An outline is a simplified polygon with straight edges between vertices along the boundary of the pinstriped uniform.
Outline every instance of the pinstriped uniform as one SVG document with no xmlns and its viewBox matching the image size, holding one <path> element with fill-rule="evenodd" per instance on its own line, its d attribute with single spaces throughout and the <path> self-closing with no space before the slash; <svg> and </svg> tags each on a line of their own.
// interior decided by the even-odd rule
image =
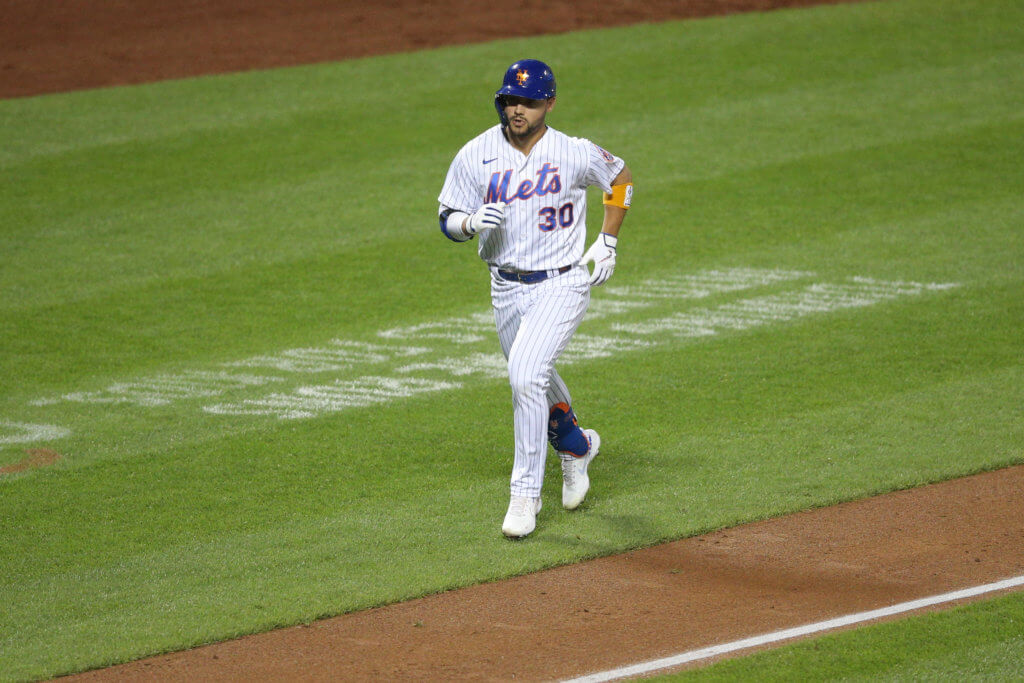
<svg viewBox="0 0 1024 683">
<path fill-rule="evenodd" d="M 484 203 L 507 202 L 506 220 L 500 228 L 480 232 L 478 254 L 490 266 L 492 302 L 499 341 L 508 363 L 514 410 L 515 455 L 511 480 L 511 495 L 535 497 L 540 495 L 547 451 L 547 429 L 550 407 L 557 403 L 571 404 L 569 391 L 554 365 L 581 323 L 589 302 L 589 274 L 585 267 L 577 265 L 583 255 L 586 239 L 586 188 L 595 185 L 607 193 L 625 163 L 588 140 L 565 135 L 549 126 L 527 156 L 506 141 L 500 125 L 496 125 L 465 144 L 452 162 L 439 197 L 441 207 L 472 214 Z M 531 284 L 503 279 L 496 273 L 500 269 L 518 271 L 550 271 L 572 265 L 568 272 Z"/>
</svg>

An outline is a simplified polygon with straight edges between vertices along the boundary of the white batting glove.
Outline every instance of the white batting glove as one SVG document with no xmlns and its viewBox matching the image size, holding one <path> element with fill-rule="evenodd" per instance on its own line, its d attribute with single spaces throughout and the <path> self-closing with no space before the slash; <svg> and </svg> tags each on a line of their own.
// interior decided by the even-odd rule
<svg viewBox="0 0 1024 683">
<path fill-rule="evenodd" d="M 598 286 L 604 284 L 611 276 L 615 268 L 617 237 L 606 233 L 601 233 L 579 262 L 581 266 L 593 261 L 594 269 L 591 275 L 590 282 L 591 286 Z"/>
<path fill-rule="evenodd" d="M 502 202 L 490 203 L 482 205 L 477 211 L 470 215 L 464 226 L 465 232 L 471 235 L 477 234 L 483 230 L 496 228 L 501 226 L 505 219 L 506 204 Z"/>
</svg>

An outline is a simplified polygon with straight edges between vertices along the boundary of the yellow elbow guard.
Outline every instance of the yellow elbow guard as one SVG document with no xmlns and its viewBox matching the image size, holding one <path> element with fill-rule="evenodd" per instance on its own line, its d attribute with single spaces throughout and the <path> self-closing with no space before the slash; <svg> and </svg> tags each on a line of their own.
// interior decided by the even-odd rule
<svg viewBox="0 0 1024 683">
<path fill-rule="evenodd" d="M 633 183 L 625 183 L 618 185 L 613 185 L 611 193 L 604 193 L 603 203 L 606 205 L 616 206 L 626 210 L 630 208 L 633 192 Z"/>
</svg>

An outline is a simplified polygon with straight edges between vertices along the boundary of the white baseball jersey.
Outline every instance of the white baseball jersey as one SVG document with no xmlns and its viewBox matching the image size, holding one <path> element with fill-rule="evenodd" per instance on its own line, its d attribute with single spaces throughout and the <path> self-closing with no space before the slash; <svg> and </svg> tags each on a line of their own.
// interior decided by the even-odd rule
<svg viewBox="0 0 1024 683">
<path fill-rule="evenodd" d="M 495 125 L 467 143 L 457 154 L 448 171 L 439 199 L 441 206 L 471 214 L 483 204 L 502 201 L 508 204 L 505 223 L 501 228 L 483 231 L 479 236 L 479 256 L 492 266 L 523 271 L 548 270 L 576 264 L 583 255 L 586 238 L 586 187 L 596 185 L 606 192 L 611 192 L 611 183 L 624 167 L 624 162 L 587 139 L 568 136 L 549 127 L 526 156 L 505 139 L 500 125 Z"/>
</svg>

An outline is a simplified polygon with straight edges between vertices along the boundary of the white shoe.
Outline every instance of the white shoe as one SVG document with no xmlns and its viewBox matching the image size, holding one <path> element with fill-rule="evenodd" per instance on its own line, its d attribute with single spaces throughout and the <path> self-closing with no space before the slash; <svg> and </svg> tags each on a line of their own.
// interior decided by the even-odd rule
<svg viewBox="0 0 1024 683">
<path fill-rule="evenodd" d="M 564 453 L 560 455 L 562 459 L 563 481 L 562 500 L 564 509 L 574 510 L 583 502 L 589 489 L 590 482 L 587 471 L 590 463 L 598 454 L 600 446 L 600 438 L 596 431 L 589 429 L 582 430 L 589 441 L 589 448 L 586 456 L 578 457 Z"/>
<path fill-rule="evenodd" d="M 512 495 L 509 507 L 503 522 L 502 531 L 507 537 L 518 538 L 525 537 L 535 529 L 537 513 L 541 510 L 542 503 L 540 497 L 535 498 Z"/>
</svg>

